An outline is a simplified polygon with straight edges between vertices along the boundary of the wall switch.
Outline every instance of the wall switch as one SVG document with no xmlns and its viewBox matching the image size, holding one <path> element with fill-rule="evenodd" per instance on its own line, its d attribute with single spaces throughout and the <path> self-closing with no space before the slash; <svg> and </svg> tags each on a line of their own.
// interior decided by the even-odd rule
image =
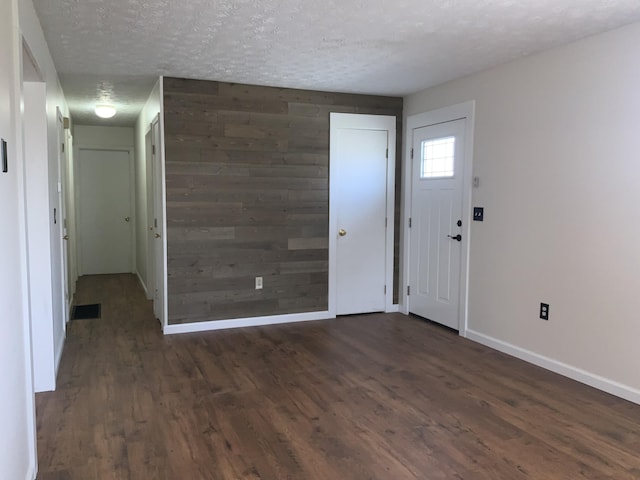
<svg viewBox="0 0 640 480">
<path fill-rule="evenodd" d="M 473 220 L 482 222 L 483 220 L 483 207 L 474 207 L 473 214 Z"/>
<path fill-rule="evenodd" d="M 2 165 L 2 172 L 7 174 L 8 170 L 8 161 L 7 142 L 3 139 L 1 139 L 0 146 L 0 154 Z"/>
<path fill-rule="evenodd" d="M 262 289 L 263 287 L 263 277 L 259 276 L 260 277 L 255 277 L 255 289 Z"/>
<path fill-rule="evenodd" d="M 549 304 L 544 303 L 540 303 L 540 319 L 547 320 L 548 322 L 549 318 Z"/>
</svg>

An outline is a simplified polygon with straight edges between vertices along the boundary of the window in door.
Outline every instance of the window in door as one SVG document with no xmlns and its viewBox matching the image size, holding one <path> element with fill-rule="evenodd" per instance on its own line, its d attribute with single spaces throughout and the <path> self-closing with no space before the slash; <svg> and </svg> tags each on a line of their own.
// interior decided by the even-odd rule
<svg viewBox="0 0 640 480">
<path fill-rule="evenodd" d="M 451 136 L 425 141 L 421 143 L 421 178 L 425 179 L 430 178 L 445 178 L 454 176 L 454 166 L 455 136 Z"/>
</svg>

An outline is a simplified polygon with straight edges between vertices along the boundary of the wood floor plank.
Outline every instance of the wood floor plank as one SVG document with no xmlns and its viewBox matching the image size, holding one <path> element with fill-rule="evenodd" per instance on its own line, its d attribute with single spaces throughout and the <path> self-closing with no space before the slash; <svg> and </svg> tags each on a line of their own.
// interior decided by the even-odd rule
<svg viewBox="0 0 640 480">
<path fill-rule="evenodd" d="M 270 480 L 361 479 L 495 480 L 640 479 L 640 407 L 469 341 L 421 319 L 395 314 L 359 315 L 324 321 L 164 337 L 135 275 L 106 275 L 80 278 L 77 303 L 102 303 L 102 319 L 70 322 L 56 392 L 37 394 L 39 480 L 134 479 Z"/>
</svg>

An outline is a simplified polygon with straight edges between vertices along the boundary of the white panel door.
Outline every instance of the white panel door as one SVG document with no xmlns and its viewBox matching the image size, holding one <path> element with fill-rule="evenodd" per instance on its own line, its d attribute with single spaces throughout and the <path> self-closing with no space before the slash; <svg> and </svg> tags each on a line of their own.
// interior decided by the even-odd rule
<svg viewBox="0 0 640 480">
<path fill-rule="evenodd" d="M 60 263 L 58 267 L 53 263 L 54 270 L 59 269 L 60 287 L 54 281 L 54 295 L 60 296 L 60 314 L 63 316 L 55 321 L 60 321 L 62 330 L 66 332 L 66 324 L 69 319 L 70 308 L 71 302 L 68 277 L 68 231 L 67 227 L 68 223 L 67 215 L 66 194 L 66 167 L 65 134 L 64 123 L 62 114 L 58 108 L 57 111 L 58 147 L 57 189 L 58 193 L 57 197 L 57 201 L 59 208 L 59 218 L 54 239 L 57 247 L 60 251 Z"/>
<path fill-rule="evenodd" d="M 165 293 L 165 258 L 164 254 L 165 248 L 163 189 L 164 178 L 162 172 L 161 136 L 160 131 L 159 116 L 154 119 L 151 128 L 152 156 L 152 168 L 153 210 L 153 230 L 150 231 L 153 236 L 154 245 L 153 246 L 154 266 L 153 270 L 154 278 L 152 282 L 153 288 L 153 307 L 156 318 L 164 325 L 165 319 L 164 311 Z"/>
<path fill-rule="evenodd" d="M 413 129 L 413 150 L 409 280 L 409 311 L 426 318 L 454 329 L 459 329 L 459 302 L 462 226 L 464 119 Z"/>
<path fill-rule="evenodd" d="M 369 130 L 353 128 L 340 128 L 332 140 L 337 143 L 335 151 L 337 155 L 331 159 L 331 168 L 336 168 L 336 184 L 330 187 L 336 189 L 337 211 L 337 281 L 336 311 L 338 315 L 381 311 L 385 310 L 386 240 L 386 227 L 385 223 L 387 200 L 387 149 L 389 145 L 389 132 L 385 130 Z"/>
<path fill-rule="evenodd" d="M 133 230 L 131 192 L 131 168 L 129 151 L 86 149 L 79 149 L 78 165 L 79 169 L 78 192 L 80 259 L 81 274 L 104 274 L 132 272 L 132 236 Z"/>
</svg>

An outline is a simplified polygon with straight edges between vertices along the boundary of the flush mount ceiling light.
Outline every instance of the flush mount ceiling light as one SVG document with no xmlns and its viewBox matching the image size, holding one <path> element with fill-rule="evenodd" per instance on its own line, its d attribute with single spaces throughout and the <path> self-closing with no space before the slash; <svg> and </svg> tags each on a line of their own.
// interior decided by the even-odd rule
<svg viewBox="0 0 640 480">
<path fill-rule="evenodd" d="M 109 118 L 113 117 L 116 113 L 116 109 L 114 106 L 110 105 L 103 104 L 100 104 L 96 105 L 95 110 L 96 115 L 102 118 Z"/>
</svg>

